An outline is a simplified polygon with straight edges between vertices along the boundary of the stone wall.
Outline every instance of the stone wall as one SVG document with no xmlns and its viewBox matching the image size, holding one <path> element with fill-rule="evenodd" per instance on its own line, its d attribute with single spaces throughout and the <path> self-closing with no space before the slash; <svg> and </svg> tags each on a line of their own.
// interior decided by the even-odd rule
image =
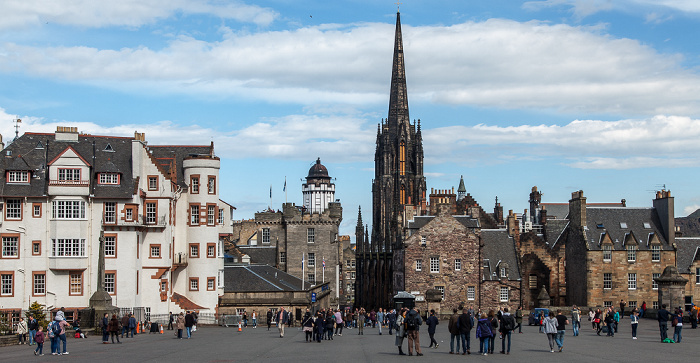
<svg viewBox="0 0 700 363">
<path fill-rule="evenodd" d="M 564 305 L 566 296 L 566 281 L 564 272 L 565 258 L 565 249 L 562 244 L 552 247 L 534 233 L 530 232 L 520 235 L 520 249 L 522 285 L 522 302 L 524 309 L 532 309 L 538 307 L 537 295 L 544 284 L 551 296 L 554 295 L 553 305 Z M 530 289 L 529 280 L 531 274 L 537 277 L 537 282 Z"/>
<path fill-rule="evenodd" d="M 480 306 L 482 311 L 490 309 L 498 310 L 499 307 L 508 307 L 510 311 L 514 312 L 521 303 L 520 281 L 511 281 L 503 279 L 499 281 L 483 281 L 481 285 L 480 294 Z M 500 301 L 500 291 L 501 287 L 508 287 L 509 294 L 507 303 Z"/>
</svg>

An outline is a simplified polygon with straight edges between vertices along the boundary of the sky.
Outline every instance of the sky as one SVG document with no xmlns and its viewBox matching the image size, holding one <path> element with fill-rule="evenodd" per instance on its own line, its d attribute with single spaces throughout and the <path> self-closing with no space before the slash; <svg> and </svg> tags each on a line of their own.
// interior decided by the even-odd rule
<svg viewBox="0 0 700 363">
<path fill-rule="evenodd" d="M 256 1 L 196 0 L 3 0 L 0 7 L 0 131 L 6 144 L 15 137 L 14 118 L 22 119 L 19 132 L 54 132 L 57 126 L 75 126 L 84 133 L 132 137 L 135 131 L 144 132 L 150 145 L 213 143 L 221 162 L 220 198 L 236 207 L 234 219 L 248 219 L 269 206 L 279 210 L 285 200 L 302 205 L 301 184 L 317 157 L 328 168 L 345 211 L 340 233 L 354 236 L 358 207 L 362 207 L 364 223 L 371 223 L 371 192 L 377 124 L 387 117 L 397 4 L 393 1 L 361 0 L 278 0 Z M 629 206 L 650 208 L 655 191 L 666 187 L 675 198 L 675 216 L 685 216 L 700 207 L 700 76 L 700 53 L 697 37 L 700 26 L 700 2 L 692 0 L 489 0 L 405 0 L 400 4 L 410 116 L 421 121 L 424 140 L 425 168 L 428 190 L 456 188 L 463 174 L 468 191 L 486 211 L 492 211 L 496 196 L 504 209 L 522 213 L 533 185 L 543 192 L 542 202 L 568 202 L 573 191 L 583 190 L 589 202 L 618 202 L 624 198 Z"/>
</svg>

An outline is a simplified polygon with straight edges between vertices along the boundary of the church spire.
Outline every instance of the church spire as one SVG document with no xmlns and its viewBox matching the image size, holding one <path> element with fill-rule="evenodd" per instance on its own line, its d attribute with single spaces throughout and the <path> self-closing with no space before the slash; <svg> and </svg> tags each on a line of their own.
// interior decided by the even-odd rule
<svg viewBox="0 0 700 363">
<path fill-rule="evenodd" d="M 387 122 L 390 129 L 402 126 L 407 128 L 409 124 L 409 116 L 407 92 L 405 69 L 400 17 L 400 13 L 397 12 L 392 72 L 390 96 L 389 113 Z"/>
</svg>

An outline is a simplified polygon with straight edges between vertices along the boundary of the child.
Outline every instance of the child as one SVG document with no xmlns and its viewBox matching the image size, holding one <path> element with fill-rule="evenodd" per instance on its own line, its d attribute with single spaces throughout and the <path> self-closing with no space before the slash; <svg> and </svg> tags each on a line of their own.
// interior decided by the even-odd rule
<svg viewBox="0 0 700 363">
<path fill-rule="evenodd" d="M 34 354 L 35 355 L 43 356 L 43 348 L 44 338 L 43 327 L 39 324 L 38 330 L 35 336 L 34 340 L 37 344 L 37 348 L 35 349 Z"/>
</svg>

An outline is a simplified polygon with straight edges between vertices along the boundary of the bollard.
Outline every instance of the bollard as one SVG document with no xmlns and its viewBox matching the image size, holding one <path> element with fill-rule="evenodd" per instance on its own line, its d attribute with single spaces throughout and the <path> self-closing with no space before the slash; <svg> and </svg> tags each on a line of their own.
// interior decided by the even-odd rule
<svg viewBox="0 0 700 363">
<path fill-rule="evenodd" d="M 239 320 L 238 327 L 238 332 L 242 332 L 241 324 Z"/>
<path fill-rule="evenodd" d="M 162 323 L 160 326 L 160 334 L 163 334 L 164 333 Z"/>
</svg>

